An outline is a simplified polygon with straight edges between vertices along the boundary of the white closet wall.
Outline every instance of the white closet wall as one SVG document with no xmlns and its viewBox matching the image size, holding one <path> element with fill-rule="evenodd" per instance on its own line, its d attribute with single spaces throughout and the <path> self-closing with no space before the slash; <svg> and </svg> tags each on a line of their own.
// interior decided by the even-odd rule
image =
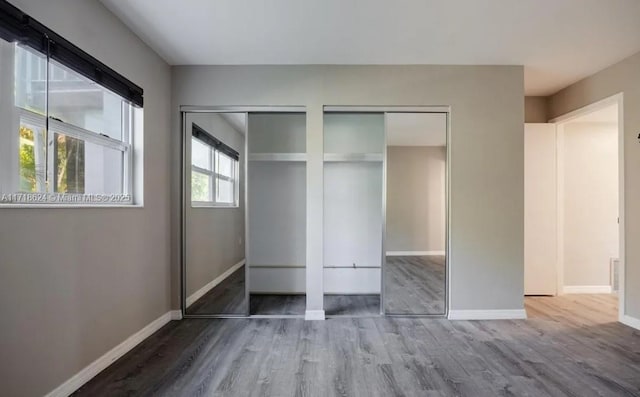
<svg viewBox="0 0 640 397">
<path fill-rule="evenodd" d="M 250 267 L 250 293 L 304 293 L 306 289 L 305 280 L 306 245 L 306 127 L 304 114 L 274 113 L 249 113 L 248 132 L 249 163 L 248 182 L 248 249 L 247 260 Z"/>
<path fill-rule="evenodd" d="M 324 292 L 331 294 L 379 294 L 381 282 L 382 222 L 383 163 L 385 142 L 384 123 L 384 114 L 364 114 L 330 113 L 324 115 L 324 147 L 325 151 L 324 180 Z"/>
</svg>

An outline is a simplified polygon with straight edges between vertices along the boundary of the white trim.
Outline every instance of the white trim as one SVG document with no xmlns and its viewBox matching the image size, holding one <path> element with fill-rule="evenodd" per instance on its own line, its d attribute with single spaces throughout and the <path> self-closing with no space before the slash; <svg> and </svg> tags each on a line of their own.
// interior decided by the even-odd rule
<svg viewBox="0 0 640 397">
<path fill-rule="evenodd" d="M 65 397 L 70 395 L 98 374 L 150 336 L 172 320 L 178 311 L 169 311 L 150 323 L 115 347 L 94 361 L 46 395 L 45 397 Z"/>
<path fill-rule="evenodd" d="M 386 252 L 386 256 L 442 256 L 446 255 L 444 250 L 440 251 L 388 251 Z"/>
<path fill-rule="evenodd" d="M 612 294 L 612 287 L 609 285 L 579 285 L 577 286 L 564 286 L 562 290 L 564 294 Z"/>
<path fill-rule="evenodd" d="M 325 320 L 325 311 L 323 310 L 306 310 L 305 315 L 305 320 L 310 321 L 321 321 Z"/>
<path fill-rule="evenodd" d="M 183 319 L 182 312 L 181 310 L 173 310 L 169 313 L 171 313 L 171 320 L 181 320 Z"/>
<path fill-rule="evenodd" d="M 214 279 L 198 290 L 191 295 L 186 299 L 186 306 L 187 308 L 203 296 L 212 289 L 219 284 L 245 264 L 245 258 L 239 262 L 235 264 L 219 276 Z"/>
<path fill-rule="evenodd" d="M 640 319 L 635 318 L 627 315 L 623 315 L 620 319 L 620 322 L 630 327 L 640 330 Z"/>
<path fill-rule="evenodd" d="M 0 209 L 6 208 L 7 209 L 32 209 L 36 208 L 43 209 L 50 209 L 57 208 L 55 209 L 74 208 L 120 208 L 118 209 L 127 208 L 136 208 L 143 209 L 145 205 L 141 204 L 132 204 L 128 205 L 116 204 L 111 205 L 111 204 L 60 204 L 56 205 L 48 204 L 0 204 Z"/>
<path fill-rule="evenodd" d="M 451 320 L 491 320 L 514 319 L 526 319 L 527 315 L 525 309 L 513 309 L 511 310 L 449 310 L 448 319 Z"/>
<path fill-rule="evenodd" d="M 597 111 L 614 104 L 620 104 L 623 94 L 619 93 L 614 95 L 590 104 L 565 114 L 557 117 L 549 121 L 549 123 L 566 123 L 583 115 Z"/>
</svg>

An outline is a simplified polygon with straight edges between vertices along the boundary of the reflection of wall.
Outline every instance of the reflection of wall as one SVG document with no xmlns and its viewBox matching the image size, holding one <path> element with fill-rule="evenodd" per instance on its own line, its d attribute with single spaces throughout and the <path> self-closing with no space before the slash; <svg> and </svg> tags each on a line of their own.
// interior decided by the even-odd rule
<svg viewBox="0 0 640 397">
<path fill-rule="evenodd" d="M 618 146 L 617 125 L 606 123 L 570 123 L 564 126 L 562 152 L 560 157 L 565 176 L 561 182 L 564 197 L 562 212 L 564 216 L 564 286 L 606 286 L 610 284 L 609 266 L 611 257 L 618 258 L 618 240 Z"/>
<path fill-rule="evenodd" d="M 220 140 L 240 153 L 240 208 L 193 208 L 188 204 L 186 215 L 186 240 L 187 296 L 191 295 L 223 273 L 235 264 L 244 259 L 245 250 L 244 243 L 244 154 L 244 136 L 237 132 L 220 115 L 210 114 L 191 114 L 187 120 L 189 127 L 194 122 Z M 189 189 L 187 197 L 191 197 Z"/>
<path fill-rule="evenodd" d="M 446 218 L 445 193 L 446 147 L 426 147 L 390 146 L 387 150 L 387 190 L 386 247 L 387 252 L 402 251 L 431 251 L 435 253 L 443 254 L 445 249 L 445 226 Z"/>
</svg>

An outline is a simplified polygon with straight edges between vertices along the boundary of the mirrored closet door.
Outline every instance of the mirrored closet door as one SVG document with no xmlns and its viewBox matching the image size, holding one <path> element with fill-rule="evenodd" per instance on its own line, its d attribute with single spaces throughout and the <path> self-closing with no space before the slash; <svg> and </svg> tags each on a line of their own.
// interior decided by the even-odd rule
<svg viewBox="0 0 640 397">
<path fill-rule="evenodd" d="M 258 110 L 242 112 L 197 110 L 192 112 L 183 111 L 184 132 L 183 193 L 183 304 L 186 316 L 222 317 L 255 315 L 276 316 L 304 316 L 306 301 L 306 113 L 281 110 L 263 111 Z"/>
<path fill-rule="evenodd" d="M 447 113 L 386 113 L 386 199 L 384 289 L 384 310 L 386 314 L 407 315 L 444 315 L 446 310 L 447 194 Z"/>
<path fill-rule="evenodd" d="M 183 161 L 183 290 L 185 314 L 196 315 L 246 316 L 248 312 L 247 286 L 247 270 L 245 264 L 245 158 L 247 113 L 184 113 Z"/>
</svg>

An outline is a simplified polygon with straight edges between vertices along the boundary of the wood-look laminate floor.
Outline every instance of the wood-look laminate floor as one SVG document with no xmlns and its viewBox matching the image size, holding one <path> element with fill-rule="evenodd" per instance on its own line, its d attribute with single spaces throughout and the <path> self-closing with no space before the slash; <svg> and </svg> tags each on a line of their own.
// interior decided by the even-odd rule
<svg viewBox="0 0 640 397">
<path fill-rule="evenodd" d="M 242 266 L 201 297 L 186 309 L 187 314 L 217 314 L 240 315 L 246 315 L 245 276 L 245 266 Z"/>
<path fill-rule="evenodd" d="M 445 314 L 445 256 L 387 256 L 385 271 L 385 312 L 389 314 Z"/>
<path fill-rule="evenodd" d="M 640 332 L 616 322 L 616 298 L 611 296 L 569 295 L 570 296 L 525 298 L 529 320 L 471 321 L 450 321 L 445 319 L 382 317 L 358 318 L 336 318 L 318 322 L 296 319 L 196 319 L 171 322 L 92 380 L 77 392 L 78 396 L 316 396 L 474 396 L 640 396 Z"/>
</svg>

